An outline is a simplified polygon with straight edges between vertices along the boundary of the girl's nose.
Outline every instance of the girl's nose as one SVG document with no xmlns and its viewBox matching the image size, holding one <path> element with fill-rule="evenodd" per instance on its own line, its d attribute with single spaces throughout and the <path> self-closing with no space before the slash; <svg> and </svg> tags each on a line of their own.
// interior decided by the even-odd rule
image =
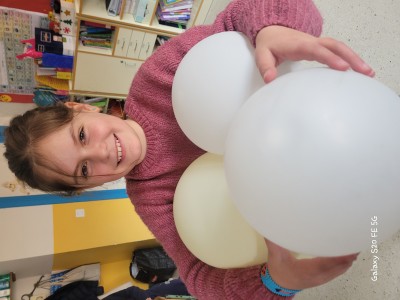
<svg viewBox="0 0 400 300">
<path fill-rule="evenodd" d="M 93 160 L 104 161 L 109 159 L 110 154 L 108 150 L 107 144 L 104 142 L 100 142 L 96 144 L 95 144 L 91 147 L 89 151 L 89 155 Z"/>
</svg>

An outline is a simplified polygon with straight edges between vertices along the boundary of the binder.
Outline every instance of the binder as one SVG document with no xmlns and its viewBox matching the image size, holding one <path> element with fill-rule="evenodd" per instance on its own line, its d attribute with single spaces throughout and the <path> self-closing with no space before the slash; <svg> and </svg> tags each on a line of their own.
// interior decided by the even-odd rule
<svg viewBox="0 0 400 300">
<path fill-rule="evenodd" d="M 148 0 L 147 8 L 146 9 L 144 19 L 143 18 L 142 23 L 146 24 L 150 24 L 151 23 L 151 19 L 153 15 L 154 11 L 155 10 L 156 10 L 157 1 L 155 0 Z"/>
<path fill-rule="evenodd" d="M 107 12 L 107 14 L 111 16 L 115 16 L 119 15 L 119 13 L 121 6 L 121 0 L 105 0 Z"/>
<path fill-rule="evenodd" d="M 140 23 L 143 22 L 144 17 L 145 17 L 148 1 L 149 0 L 137 0 L 135 4 L 136 4 L 136 6 L 134 16 L 135 21 Z"/>
</svg>

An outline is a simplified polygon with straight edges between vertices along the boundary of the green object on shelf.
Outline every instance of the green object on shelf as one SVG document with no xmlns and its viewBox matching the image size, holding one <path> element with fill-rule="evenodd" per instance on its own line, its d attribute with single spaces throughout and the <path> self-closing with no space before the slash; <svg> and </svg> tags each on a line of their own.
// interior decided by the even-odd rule
<svg viewBox="0 0 400 300">
<path fill-rule="evenodd" d="M 0 290 L 10 289 L 8 288 L 10 288 L 11 278 L 11 274 L 3 274 L 5 275 L 0 275 Z"/>
<path fill-rule="evenodd" d="M 107 100 L 105 100 L 101 101 L 92 103 L 89 103 L 93 106 L 102 107 L 106 106 L 107 102 Z"/>
<path fill-rule="evenodd" d="M 6 274 L 0 275 L 0 300 L 10 300 L 11 298 L 11 282 L 15 280 L 13 273 L 10 273 Z"/>
</svg>

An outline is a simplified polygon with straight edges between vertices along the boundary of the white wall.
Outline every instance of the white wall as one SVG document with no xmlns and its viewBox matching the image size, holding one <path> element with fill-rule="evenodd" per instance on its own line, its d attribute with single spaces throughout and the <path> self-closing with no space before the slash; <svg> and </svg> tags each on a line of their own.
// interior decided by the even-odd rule
<svg viewBox="0 0 400 300">
<path fill-rule="evenodd" d="M 47 273 L 51 271 L 53 251 L 53 220 L 52 205 L 42 206 L 0 209 L 0 226 L 2 229 L 2 234 L 0 252 L 0 274 L 11 272 L 15 273 L 18 279 L 28 277 L 36 274 Z M 0 197 L 19 195 L 26 195 L 26 192 L 21 185 L 17 184 L 15 180 L 15 176 L 8 170 L 7 164 L 3 156 L 3 146 L 1 143 L 0 148 L 0 169 L 2 170 L 0 176 Z M 35 104 L 4 103 L 0 102 L 0 125 L 4 126 L 8 125 L 9 120 L 13 116 L 35 107 Z M 14 193 L 5 183 L 16 183 L 16 187 Z"/>
<path fill-rule="evenodd" d="M 0 209 L 0 228 L 2 228 L 2 232 L 0 252 L 0 274 L 5 274 L 10 272 L 14 272 L 17 280 L 13 286 L 13 299 L 19 299 L 25 293 L 29 293 L 33 287 L 33 283 L 37 281 L 39 275 L 51 273 L 53 262 L 54 243 L 53 226 L 53 214 L 52 205 L 45 205 L 43 206 L 36 206 Z"/>
<path fill-rule="evenodd" d="M 2 170 L 0 173 L 0 197 L 26 195 L 27 191 L 17 182 L 15 177 L 12 173 L 8 168 L 7 163 L 3 156 L 5 150 L 2 144 L 0 144 L 0 170 Z M 20 114 L 37 106 L 35 104 L 13 103 L 0 102 L 0 126 L 7 126 L 11 118 L 16 115 Z"/>
<path fill-rule="evenodd" d="M 19 103 L 5 102 L 0 102 L 0 125 L 7 125 L 12 116 L 20 114 L 32 108 L 36 107 L 36 105 L 34 104 Z"/>
<path fill-rule="evenodd" d="M 0 274 L 14 272 L 18 278 L 44 273 L 51 271 L 52 259 L 47 256 L 53 255 L 54 249 L 53 224 L 53 212 L 51 204 L 50 205 L 38 206 L 0 209 L 0 225 L 2 229 L 1 245 L 0 250 Z M 47 260 L 42 258 L 47 257 Z M 32 260 L 30 265 L 30 258 Z"/>
</svg>

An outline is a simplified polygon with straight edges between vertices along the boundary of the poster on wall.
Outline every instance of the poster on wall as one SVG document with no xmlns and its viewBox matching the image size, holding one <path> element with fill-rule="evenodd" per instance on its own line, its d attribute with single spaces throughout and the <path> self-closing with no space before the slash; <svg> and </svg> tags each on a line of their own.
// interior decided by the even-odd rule
<svg viewBox="0 0 400 300">
<path fill-rule="evenodd" d="M 15 57 L 24 52 L 26 44 L 20 41 L 28 40 L 34 38 L 34 33 L 35 27 L 46 27 L 48 23 L 48 19 L 46 14 L 5 7 L 0 6 L 0 101 L 5 102 L 15 101 L 18 102 L 27 102 L 26 99 L 31 101 L 32 97 L 23 97 L 23 95 L 32 95 L 35 85 L 35 69 L 33 59 L 26 59 L 20 60 Z"/>
</svg>

